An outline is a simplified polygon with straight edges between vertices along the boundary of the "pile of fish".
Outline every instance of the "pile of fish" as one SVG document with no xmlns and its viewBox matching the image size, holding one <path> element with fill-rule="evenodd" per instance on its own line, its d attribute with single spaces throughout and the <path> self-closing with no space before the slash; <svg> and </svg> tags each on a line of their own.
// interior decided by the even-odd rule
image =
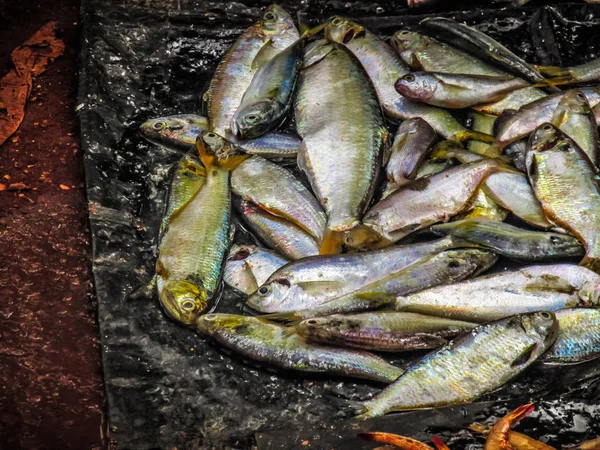
<svg viewBox="0 0 600 450">
<path fill-rule="evenodd" d="M 208 118 L 189 114 L 152 119 L 142 125 L 139 132 L 150 141 L 184 153 L 174 171 L 159 240 L 156 274 L 150 285 L 168 316 L 246 358 L 281 369 L 359 378 L 387 384 L 388 388 L 356 409 L 361 418 L 397 411 L 469 402 L 503 385 L 534 363 L 575 364 L 600 357 L 600 193 L 597 168 L 600 107 L 600 60 L 574 68 L 538 67 L 528 63 L 480 31 L 445 18 L 429 18 L 420 23 L 428 35 L 400 29 L 388 43 L 354 21 L 337 16 L 300 34 L 288 12 L 273 4 L 236 41 L 219 62 L 206 95 Z M 242 295 L 256 315 L 212 313 L 222 291 L 222 280 Z M 386 361 L 386 354 L 432 349 L 405 371 Z M 261 245 L 235 244 L 234 214 Z M 482 275 L 500 259 L 519 262 L 513 269 Z M 459 108 L 469 119 L 470 129 L 453 112 Z M 295 127 L 297 136 L 280 132 Z"/>
</svg>

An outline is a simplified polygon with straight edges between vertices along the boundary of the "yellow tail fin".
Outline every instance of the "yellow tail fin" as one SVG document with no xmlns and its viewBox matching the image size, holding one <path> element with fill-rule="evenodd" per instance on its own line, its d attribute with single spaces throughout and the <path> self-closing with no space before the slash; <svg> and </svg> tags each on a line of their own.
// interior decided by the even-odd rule
<svg viewBox="0 0 600 450">
<path fill-rule="evenodd" d="M 457 134 L 454 138 L 460 142 L 468 140 L 473 140 L 480 141 L 486 143 L 492 143 L 494 140 L 494 136 L 484 133 L 471 130 L 464 130 Z"/>
<path fill-rule="evenodd" d="M 320 255 L 324 255 L 337 254 L 341 253 L 344 239 L 344 232 L 336 231 L 327 228 L 325 231 L 319 252 Z"/>
<path fill-rule="evenodd" d="M 552 66 L 534 65 L 535 69 L 543 75 L 547 77 L 560 77 L 571 76 L 570 69 L 556 66 Z"/>
</svg>

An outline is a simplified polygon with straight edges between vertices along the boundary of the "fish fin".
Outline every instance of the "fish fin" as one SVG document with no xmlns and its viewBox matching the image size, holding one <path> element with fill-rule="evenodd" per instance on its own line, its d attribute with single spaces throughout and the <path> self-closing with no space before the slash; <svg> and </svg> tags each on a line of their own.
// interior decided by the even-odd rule
<svg viewBox="0 0 600 450">
<path fill-rule="evenodd" d="M 490 427 L 484 425 L 476 422 L 466 427 L 471 431 L 484 435 L 486 435 L 490 432 Z"/>
<path fill-rule="evenodd" d="M 497 140 L 494 140 L 488 147 L 485 152 L 485 156 L 495 158 L 499 157 L 501 155 L 504 148 L 502 144 L 502 143 Z"/>
<path fill-rule="evenodd" d="M 419 338 L 429 346 L 431 346 L 431 348 L 435 348 L 443 346 L 449 341 L 444 338 L 432 334 L 424 333 L 416 333 L 415 336 Z"/>
<path fill-rule="evenodd" d="M 276 322 L 293 323 L 299 322 L 305 319 L 304 315 L 303 315 L 298 312 L 287 312 L 283 313 L 276 313 L 266 314 L 259 317 L 267 320 Z"/>
<path fill-rule="evenodd" d="M 328 25 L 328 21 L 324 21 L 324 22 L 312 28 L 309 27 L 308 24 L 300 24 L 300 39 L 307 39 L 313 37 L 320 32 Z"/>
<path fill-rule="evenodd" d="M 454 138 L 460 142 L 468 140 L 474 140 L 479 141 L 490 144 L 494 141 L 494 136 L 484 133 L 466 129 L 454 135 Z"/>
<path fill-rule="evenodd" d="M 534 65 L 534 68 L 543 75 L 547 77 L 564 77 L 570 75 L 570 71 L 568 68 L 564 68 L 556 66 Z"/>
<path fill-rule="evenodd" d="M 344 241 L 344 232 L 332 230 L 329 228 L 327 228 L 324 233 L 323 239 L 319 251 L 319 255 L 326 255 L 337 254 L 341 253 L 342 249 L 342 245 Z"/>
<path fill-rule="evenodd" d="M 127 297 L 128 300 L 134 300 L 132 301 L 143 299 L 152 299 L 156 293 L 157 285 L 157 277 L 155 276 L 150 280 L 143 284 L 130 293 Z"/>
<path fill-rule="evenodd" d="M 532 343 L 512 362 L 511 367 L 516 367 L 521 366 L 527 364 L 530 360 L 535 350 L 537 349 L 538 345 L 534 343 Z"/>
<path fill-rule="evenodd" d="M 432 442 L 438 450 L 450 450 L 448 446 L 436 435 L 433 435 L 431 439 Z"/>
<path fill-rule="evenodd" d="M 255 71 L 262 66 L 270 61 L 274 55 L 274 47 L 272 39 L 268 39 L 263 45 L 256 55 L 252 62 L 251 66 L 251 70 Z"/>
<path fill-rule="evenodd" d="M 542 88 L 552 86 L 559 86 L 571 84 L 578 82 L 570 75 L 565 76 L 545 79 L 545 81 L 543 82 L 532 84 L 531 87 L 538 88 Z"/>
<path fill-rule="evenodd" d="M 585 256 L 583 260 L 578 264 L 589 269 L 593 271 L 598 274 L 600 274 L 600 258 Z"/>
<path fill-rule="evenodd" d="M 411 438 L 390 433 L 382 432 L 368 432 L 364 433 L 360 433 L 358 437 L 365 440 L 378 442 L 393 445 L 401 449 L 410 450 L 425 449 L 432 448 L 421 442 Z"/>
</svg>

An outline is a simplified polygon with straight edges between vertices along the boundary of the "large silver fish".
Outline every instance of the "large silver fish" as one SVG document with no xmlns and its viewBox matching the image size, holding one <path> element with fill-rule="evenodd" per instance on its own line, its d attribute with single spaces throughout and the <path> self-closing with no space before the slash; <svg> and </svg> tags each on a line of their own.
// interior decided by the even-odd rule
<svg viewBox="0 0 600 450">
<path fill-rule="evenodd" d="M 381 151 L 387 135 L 376 94 L 366 74 L 356 59 L 343 46 L 320 39 L 306 48 L 304 65 L 299 78 L 295 108 L 296 128 L 303 141 L 298 157 L 298 165 L 306 174 L 316 195 L 328 217 L 327 227 L 321 248 L 321 254 L 339 253 L 344 233 L 358 225 L 365 209 L 372 196 L 374 185 L 381 163 Z"/>
</svg>

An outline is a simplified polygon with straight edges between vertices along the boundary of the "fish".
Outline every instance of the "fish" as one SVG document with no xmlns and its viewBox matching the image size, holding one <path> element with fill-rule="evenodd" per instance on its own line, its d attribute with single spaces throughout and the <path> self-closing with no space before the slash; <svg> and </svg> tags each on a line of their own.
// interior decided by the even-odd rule
<svg viewBox="0 0 600 450">
<path fill-rule="evenodd" d="M 326 222 L 326 216 L 317 200 L 312 194 L 294 175 L 284 168 L 261 157 L 253 156 L 242 163 L 232 172 L 231 183 L 232 192 L 243 199 L 252 203 L 269 213 L 284 219 L 298 226 L 319 242 L 323 238 Z"/>
<path fill-rule="evenodd" d="M 277 54 L 258 69 L 242 98 L 239 106 L 233 117 L 232 128 L 234 135 L 241 139 L 256 138 L 272 130 L 282 123 L 290 109 L 292 97 L 303 60 L 303 40 L 299 39 L 298 41 Z"/>
<path fill-rule="evenodd" d="M 298 335 L 293 330 L 258 317 L 250 317 L 231 314 L 209 314 L 198 317 L 195 324 L 198 332 L 213 339 L 221 345 L 251 360 L 281 369 L 310 373 L 323 373 L 329 375 L 363 379 L 384 383 L 389 383 L 398 378 L 403 371 L 379 357 L 364 351 L 340 349 L 308 343 Z"/>
<path fill-rule="evenodd" d="M 554 341 L 558 330 L 556 318 L 552 312 L 544 311 L 537 311 L 532 313 L 518 315 L 485 324 L 452 340 L 447 345 L 429 354 L 406 370 L 397 380 L 372 399 L 363 403 L 359 419 L 380 416 L 393 411 L 398 411 L 437 407 L 470 402 L 484 394 L 498 388 L 519 374 L 540 357 Z"/>
<path fill-rule="evenodd" d="M 509 212 L 501 207 L 495 202 L 480 188 L 477 193 L 469 209 L 451 218 L 453 222 L 469 219 L 483 219 L 502 222 L 501 221 L 505 220 Z"/>
<path fill-rule="evenodd" d="M 389 247 L 384 249 L 366 252 L 305 258 L 291 263 L 272 274 L 256 293 L 248 297 L 248 306 L 263 313 L 300 310 L 310 306 L 314 306 L 350 293 L 399 271 L 427 256 L 432 256 L 438 253 L 461 245 L 449 237 L 433 241 L 411 245 Z"/>
<path fill-rule="evenodd" d="M 532 83 L 544 83 L 547 81 L 533 66 L 517 56 L 498 42 L 484 33 L 474 28 L 448 18 L 440 17 L 428 17 L 420 22 L 420 26 L 436 32 L 441 39 L 450 42 L 458 47 L 494 64 L 509 72 L 513 73 L 522 78 Z M 559 90 L 551 86 L 555 92 Z"/>
<path fill-rule="evenodd" d="M 598 58 L 577 66 L 563 68 L 554 66 L 543 66 L 535 65 L 536 69 L 545 76 L 550 77 L 550 81 L 557 78 L 559 82 L 567 82 L 570 84 L 600 81 L 600 58 Z"/>
<path fill-rule="evenodd" d="M 391 444 L 393 449 L 414 450 L 433 450 L 432 447 L 417 440 L 407 437 L 389 433 L 381 432 L 365 432 L 358 435 L 361 438 L 368 441 L 373 441 L 382 443 Z"/>
<path fill-rule="evenodd" d="M 201 132 L 210 128 L 208 118 L 192 114 L 181 114 L 152 119 L 148 120 L 141 125 L 139 129 L 140 134 L 147 140 L 152 143 L 163 146 L 171 150 L 184 152 L 195 151 L 195 143 L 198 136 Z M 238 145 L 248 154 L 257 155 L 272 159 L 283 159 L 296 158 L 298 149 L 301 143 L 299 138 L 283 133 L 273 132 L 256 139 L 244 140 L 238 140 Z"/>
<path fill-rule="evenodd" d="M 551 95 L 526 105 L 520 108 L 515 115 L 508 119 L 499 129 L 494 141 L 490 146 L 488 156 L 499 156 L 505 147 L 530 135 L 538 127 L 544 123 L 551 122 L 555 110 L 562 97 L 567 91 Z M 580 90 L 586 97 L 591 107 L 600 103 L 600 88 L 585 88 Z"/>
<path fill-rule="evenodd" d="M 471 128 L 477 131 L 486 133 L 492 135 L 494 134 L 494 125 L 497 117 L 492 115 L 484 114 L 472 111 L 468 115 L 468 116 L 472 123 Z M 467 148 L 470 152 L 486 156 L 489 145 L 478 141 L 468 141 Z"/>
<path fill-rule="evenodd" d="M 469 219 L 432 226 L 431 231 L 442 236 L 449 234 L 455 237 L 494 251 L 497 255 L 502 255 L 516 260 L 537 262 L 542 261 L 549 261 L 564 258 L 583 256 L 584 252 L 583 246 L 575 237 L 560 233 L 533 231 L 523 229 L 502 222 L 477 219 Z"/>
<path fill-rule="evenodd" d="M 425 256 L 399 271 L 382 278 L 349 293 L 330 300 L 315 296 L 301 304 L 297 310 L 290 310 L 288 305 L 283 307 L 279 306 L 279 314 L 270 314 L 268 318 L 287 321 L 346 313 L 359 312 L 393 306 L 396 295 L 405 295 L 435 286 L 461 281 L 485 271 L 495 264 L 497 257 L 492 252 L 475 249 L 457 249 L 445 251 L 433 256 Z M 274 310 L 277 306 L 270 305 Z"/>
<path fill-rule="evenodd" d="M 573 139 L 578 146 L 583 150 L 595 167 L 598 167 L 598 127 L 593 113 L 585 95 L 581 91 L 575 90 L 570 90 L 563 95 L 559 102 L 553 115 L 551 123 Z"/>
<path fill-rule="evenodd" d="M 247 295 L 254 293 L 269 277 L 273 273 L 280 268 L 289 263 L 289 260 L 270 250 L 253 245 L 242 245 L 234 244 L 231 248 L 225 263 L 223 278 L 225 283 L 237 291 Z"/>
<path fill-rule="evenodd" d="M 532 438 L 524 434 L 511 430 L 508 436 L 508 442 L 515 450 L 556 450 L 554 447 Z M 474 423 L 466 427 L 471 431 L 482 434 L 487 437 L 490 431 L 491 427 L 486 426 L 479 423 Z"/>
<path fill-rule="evenodd" d="M 566 308 L 556 312 L 556 316 L 559 324 L 559 330 L 557 340 L 549 350 L 544 354 L 540 360 L 546 364 L 560 365 L 571 364 L 577 364 L 600 358 L 600 308 Z"/>
<path fill-rule="evenodd" d="M 550 228 L 554 225 L 546 218 L 544 211 L 533 190 L 526 175 L 513 169 L 507 169 L 490 174 L 482 185 L 482 190 L 488 195 L 491 200 L 503 208 L 510 211 L 516 216 L 528 223 L 537 227 L 545 229 Z M 471 163 L 484 160 L 483 156 L 471 153 L 451 141 L 441 143 L 431 153 L 431 158 L 454 158 L 463 163 Z"/>
<path fill-rule="evenodd" d="M 295 106 L 296 129 L 303 140 L 298 156 L 298 165 L 308 177 L 312 189 L 327 215 L 327 224 L 320 250 L 321 254 L 340 253 L 344 233 L 357 226 L 372 196 L 381 164 L 381 154 L 387 135 L 382 113 L 374 90 L 366 74 L 356 59 L 343 46 L 323 40 L 317 40 L 306 48 L 304 65 L 299 78 Z M 339 170 L 342 163 L 345 170 Z"/>
<path fill-rule="evenodd" d="M 384 244 L 397 241 L 413 232 L 430 226 L 438 222 L 448 221 L 451 217 L 467 209 L 482 184 L 491 173 L 502 169 L 501 163 L 493 159 L 488 159 L 458 166 L 428 177 L 419 179 L 399 189 L 372 207 L 365 215 L 363 219 L 364 226 L 379 236 Z M 372 234 L 364 233 L 362 229 L 358 229 L 347 239 L 352 239 L 352 246 L 356 249 L 376 241 Z"/>
<path fill-rule="evenodd" d="M 373 84 L 382 107 L 386 115 L 396 121 L 419 117 L 426 121 L 436 132 L 446 138 L 461 141 L 472 139 L 488 142 L 492 142 L 491 136 L 475 132 L 464 127 L 446 110 L 434 107 L 409 100 L 397 92 L 394 87 L 394 83 L 401 77 L 409 73 L 410 69 L 406 66 L 389 45 L 357 23 L 339 16 L 331 17 L 325 27 L 325 35 L 328 39 L 345 46 L 360 62 Z"/>
<path fill-rule="evenodd" d="M 377 351 L 396 352 L 436 348 L 446 344 L 449 338 L 453 337 L 477 327 L 477 324 L 412 313 L 388 311 L 376 311 L 349 315 L 334 315 L 318 318 L 313 318 L 300 322 L 296 328 L 297 333 L 311 341 L 337 346 L 357 348 L 365 350 Z"/>
<path fill-rule="evenodd" d="M 554 311 L 570 307 L 598 305 L 600 298 L 600 279 L 597 274 L 583 267 L 572 264 L 557 264 L 553 265 L 530 266 L 516 271 L 508 271 L 476 278 L 451 285 L 439 286 L 404 296 L 397 297 L 393 309 L 400 311 L 414 312 L 480 323 L 503 318 L 516 314 L 540 310 Z"/>
<path fill-rule="evenodd" d="M 455 166 L 455 161 L 451 159 L 440 161 L 427 160 L 419 166 L 415 175 L 415 179 L 423 178 L 443 171 Z M 387 180 L 384 184 L 380 200 L 382 200 L 400 188 L 394 181 Z"/>
<path fill-rule="evenodd" d="M 428 154 L 432 146 L 437 139 L 436 132 L 422 119 L 417 118 L 406 120 L 402 122 L 395 135 L 390 151 L 390 155 L 386 167 L 387 178 L 399 187 L 416 178 L 416 175 L 419 167 Z"/>
<path fill-rule="evenodd" d="M 588 157 L 573 140 L 551 124 L 546 123 L 537 128 L 530 139 L 526 159 L 528 176 L 536 195 L 549 219 L 579 239 L 586 248 L 586 254 L 580 264 L 600 273 L 600 187 L 598 183 L 598 172 Z"/>
<path fill-rule="evenodd" d="M 257 234 L 267 247 L 275 250 L 283 256 L 291 260 L 299 259 L 319 254 L 319 244 L 312 236 L 290 221 L 269 213 L 258 206 L 248 201 L 243 200 L 236 203 L 237 209 L 252 231 Z"/>
<path fill-rule="evenodd" d="M 197 157 L 190 152 L 180 159 L 174 171 L 168 195 L 167 205 L 162 220 L 159 241 L 165 233 L 172 218 L 184 208 L 189 202 L 202 188 L 206 181 L 206 170 Z"/>
<path fill-rule="evenodd" d="M 521 406 L 516 409 L 497 421 L 491 429 L 486 440 L 484 450 L 503 450 L 513 448 L 510 442 L 511 427 L 532 413 L 534 409 L 533 404 L 529 403 Z"/>
<path fill-rule="evenodd" d="M 405 75 L 396 81 L 395 88 L 400 94 L 413 100 L 444 108 L 459 109 L 499 100 L 507 93 L 523 87 L 529 86 L 528 82 L 520 78 L 512 77 L 493 77 L 481 75 L 469 75 L 448 73 L 414 72 Z"/>
<path fill-rule="evenodd" d="M 160 303 L 169 317 L 183 325 L 192 325 L 198 316 L 206 310 L 217 293 L 221 277 L 221 269 L 230 241 L 230 171 L 240 164 L 247 156 L 237 147 L 212 131 L 204 131 L 198 136 L 197 145 L 201 160 L 206 170 L 206 180 L 203 186 L 176 215 L 172 216 L 160 243 L 156 265 L 156 284 Z"/>
<path fill-rule="evenodd" d="M 498 116 L 506 111 L 513 110 L 517 110 L 526 105 L 548 96 L 545 92 L 540 89 L 533 86 L 529 86 L 512 91 L 508 93 L 501 99 L 497 101 L 473 106 L 471 108 L 481 113 Z"/>
<path fill-rule="evenodd" d="M 229 140 L 237 140 L 232 128 L 233 118 L 241 103 L 243 97 L 262 63 L 268 62 L 271 58 L 297 41 L 300 37 L 292 18 L 281 6 L 271 5 L 265 11 L 261 19 L 245 30 L 242 34 L 228 50 L 218 64 L 204 98 L 207 103 L 211 131 Z"/>
</svg>

